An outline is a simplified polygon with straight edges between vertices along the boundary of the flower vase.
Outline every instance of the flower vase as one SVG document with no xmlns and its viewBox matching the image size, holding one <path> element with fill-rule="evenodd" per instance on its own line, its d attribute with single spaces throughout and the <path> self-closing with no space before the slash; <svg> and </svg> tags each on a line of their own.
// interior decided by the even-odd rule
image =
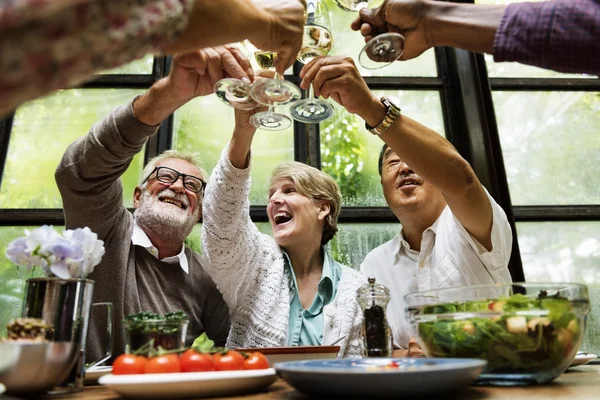
<svg viewBox="0 0 600 400">
<path fill-rule="evenodd" d="M 74 353 L 72 372 L 63 384 L 69 392 L 82 390 L 84 377 L 86 339 L 93 293 L 94 281 L 87 279 L 63 279 L 51 277 L 45 278 L 33 278 L 26 281 L 24 301 L 22 317 L 42 319 L 50 327 L 47 333 L 47 339 L 56 342 L 70 342 L 78 346 L 79 351 Z"/>
</svg>

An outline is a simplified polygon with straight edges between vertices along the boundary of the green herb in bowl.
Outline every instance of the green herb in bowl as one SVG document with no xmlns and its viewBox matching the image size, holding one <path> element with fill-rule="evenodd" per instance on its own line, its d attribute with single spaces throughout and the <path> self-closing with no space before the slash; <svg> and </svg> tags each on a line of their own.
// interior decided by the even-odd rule
<svg viewBox="0 0 600 400">
<path fill-rule="evenodd" d="M 128 352 L 147 355 L 153 350 L 172 350 L 184 348 L 185 343 L 185 339 L 189 322 L 188 317 L 183 311 L 174 311 L 166 314 L 162 316 L 151 312 L 142 312 L 128 315 L 124 321 L 126 332 L 126 343 Z"/>
</svg>

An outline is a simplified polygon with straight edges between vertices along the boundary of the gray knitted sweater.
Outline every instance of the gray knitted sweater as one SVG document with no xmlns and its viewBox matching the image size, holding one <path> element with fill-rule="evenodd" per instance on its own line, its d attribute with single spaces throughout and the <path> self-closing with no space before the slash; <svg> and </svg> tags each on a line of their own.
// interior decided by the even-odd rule
<svg viewBox="0 0 600 400">
<path fill-rule="evenodd" d="M 115 337 L 114 355 L 122 353 L 125 347 L 123 321 L 125 315 L 142 311 L 162 313 L 181 309 L 189 315 L 188 342 L 203 332 L 218 344 L 225 345 L 230 325 L 229 310 L 215 284 L 204 269 L 199 255 L 186 247 L 185 252 L 189 262 L 189 274 L 183 271 L 179 264 L 166 263 L 159 260 L 142 247 L 132 245 L 133 217 L 123 204 L 123 188 L 119 178 L 126 170 L 134 156 L 142 149 L 147 139 L 155 133 L 158 128 L 145 125 L 137 120 L 133 113 L 132 102 L 113 111 L 105 119 L 93 126 L 90 132 L 70 145 L 55 172 L 55 178 L 62 197 L 67 229 L 88 226 L 105 242 L 106 252 L 101 262 L 90 276 L 95 282 L 93 302 L 113 302 L 115 317 L 114 333 Z M 87 362 L 101 358 L 106 341 L 106 329 L 104 313 L 98 308 L 92 308 L 87 343 Z"/>
</svg>

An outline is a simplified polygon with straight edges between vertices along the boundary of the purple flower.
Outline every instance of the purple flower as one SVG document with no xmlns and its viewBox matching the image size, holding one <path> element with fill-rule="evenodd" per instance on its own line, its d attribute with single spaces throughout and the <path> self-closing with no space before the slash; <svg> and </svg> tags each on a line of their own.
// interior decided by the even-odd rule
<svg viewBox="0 0 600 400">
<path fill-rule="evenodd" d="M 56 276 L 63 279 L 74 278 L 85 278 L 101 260 L 104 253 L 103 241 L 97 239 L 97 235 L 87 228 L 65 231 L 62 236 L 57 233 L 52 226 L 43 226 L 30 232 L 25 229 L 25 236 L 16 239 L 9 243 L 5 256 L 18 265 L 22 265 L 29 268 L 40 265 L 48 276 Z"/>
</svg>

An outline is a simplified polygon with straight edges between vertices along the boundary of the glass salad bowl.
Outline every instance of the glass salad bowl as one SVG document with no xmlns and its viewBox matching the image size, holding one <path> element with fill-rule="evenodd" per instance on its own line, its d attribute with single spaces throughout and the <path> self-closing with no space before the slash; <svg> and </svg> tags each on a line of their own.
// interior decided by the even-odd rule
<svg viewBox="0 0 600 400">
<path fill-rule="evenodd" d="M 149 312 L 144 312 L 128 315 L 124 321 L 125 331 L 126 352 L 141 355 L 150 355 L 158 349 L 169 350 L 182 349 L 185 345 L 189 321 L 186 315 L 179 310 L 178 312 L 168 313 L 163 316 Z"/>
<path fill-rule="evenodd" d="M 478 358 L 487 360 L 488 364 L 475 384 L 512 386 L 551 382 L 569 367 L 582 342 L 585 325 L 585 318 L 590 308 L 587 286 L 573 283 L 516 283 L 501 285 L 487 285 L 451 288 L 412 293 L 405 296 L 406 312 L 420 345 L 428 357 L 457 358 Z"/>
</svg>

